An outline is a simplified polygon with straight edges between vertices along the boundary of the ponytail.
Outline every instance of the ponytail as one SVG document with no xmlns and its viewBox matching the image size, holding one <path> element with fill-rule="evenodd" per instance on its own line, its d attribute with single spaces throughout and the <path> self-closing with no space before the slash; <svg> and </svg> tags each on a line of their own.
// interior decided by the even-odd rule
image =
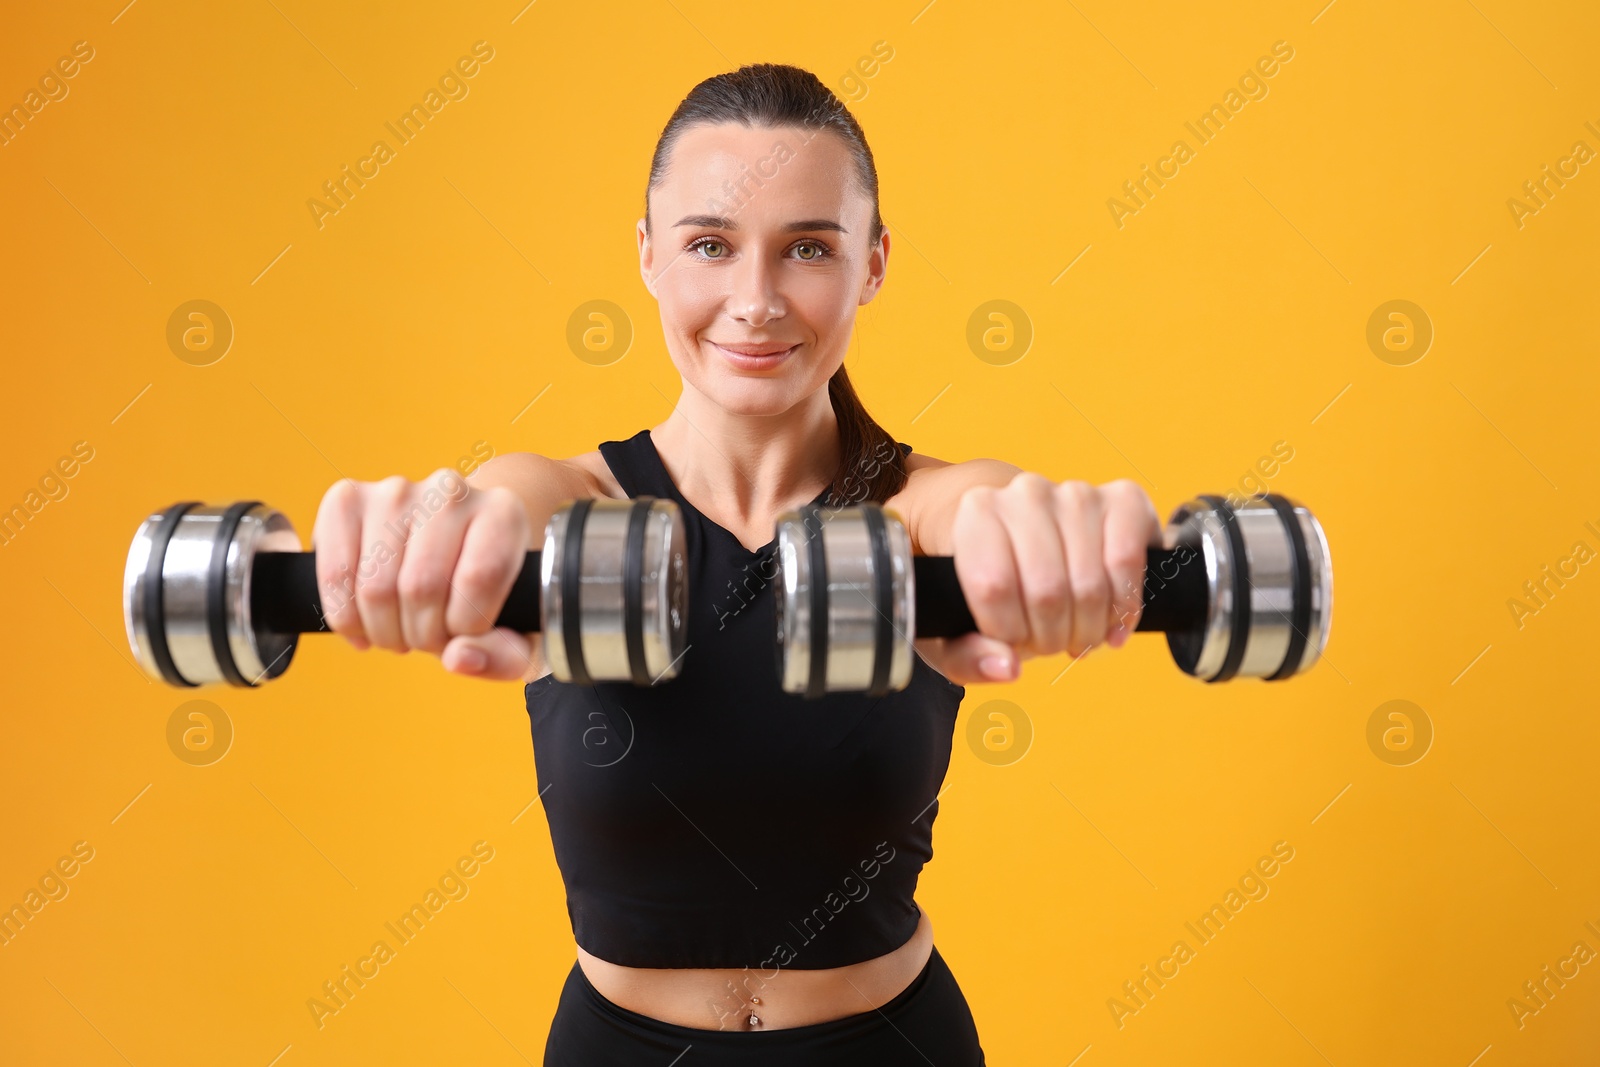
<svg viewBox="0 0 1600 1067">
<path fill-rule="evenodd" d="M 869 501 L 881 503 L 904 488 L 908 478 L 904 462 L 905 452 L 888 432 L 867 413 L 842 364 L 829 381 L 828 388 L 839 431 L 840 465 L 833 477 L 825 503 L 831 507 L 849 506 Z"/>
</svg>

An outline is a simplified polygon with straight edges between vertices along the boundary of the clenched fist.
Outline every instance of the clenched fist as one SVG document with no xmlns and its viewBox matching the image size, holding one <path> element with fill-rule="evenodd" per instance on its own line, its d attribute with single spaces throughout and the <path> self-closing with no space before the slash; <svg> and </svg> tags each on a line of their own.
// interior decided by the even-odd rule
<svg viewBox="0 0 1600 1067">
<path fill-rule="evenodd" d="M 1064 652 L 1076 658 L 1102 642 L 1119 649 L 1133 630 L 1140 616 L 1147 547 L 1161 544 L 1161 526 L 1149 497 L 1135 482 L 1123 479 L 1095 487 L 1083 481 L 1054 482 L 1037 473 L 1022 471 L 1002 487 L 973 486 L 961 495 L 952 526 L 952 549 L 957 577 L 978 631 L 939 644 L 927 639 L 938 668 L 955 684 L 1016 679 L 1022 659 Z"/>
<path fill-rule="evenodd" d="M 531 547 L 532 532 L 528 513 L 517 494 L 504 486 L 481 489 L 468 485 L 456 469 L 445 467 L 417 483 L 396 475 L 373 483 L 343 479 L 331 486 L 320 504 L 312 535 L 319 593 L 328 627 L 362 650 L 374 644 L 402 654 L 414 648 L 440 655 L 447 670 L 506 681 L 520 677 L 528 667 L 537 637 L 493 626 Z"/>
</svg>

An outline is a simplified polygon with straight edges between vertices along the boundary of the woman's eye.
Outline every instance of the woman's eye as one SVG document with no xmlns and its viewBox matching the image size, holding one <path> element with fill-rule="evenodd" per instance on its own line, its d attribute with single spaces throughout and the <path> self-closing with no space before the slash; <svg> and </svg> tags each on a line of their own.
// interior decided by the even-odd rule
<svg viewBox="0 0 1600 1067">
<path fill-rule="evenodd" d="M 726 258 L 727 244 L 717 238 L 705 237 L 692 242 L 688 247 L 689 251 L 698 252 L 703 259 L 712 260 Z M 799 258 L 803 261 L 811 262 L 818 261 L 833 254 L 826 245 L 816 241 L 803 241 L 792 246 L 792 250 L 799 252 Z"/>
</svg>

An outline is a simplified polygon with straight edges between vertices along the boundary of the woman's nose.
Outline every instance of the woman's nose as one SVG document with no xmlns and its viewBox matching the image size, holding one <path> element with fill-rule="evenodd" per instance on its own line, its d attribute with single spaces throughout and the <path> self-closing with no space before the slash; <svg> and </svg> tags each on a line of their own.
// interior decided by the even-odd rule
<svg viewBox="0 0 1600 1067">
<path fill-rule="evenodd" d="M 784 315 L 784 302 L 780 292 L 775 270 L 759 257 L 749 256 L 734 273 L 734 288 L 730 296 L 730 311 L 736 317 L 756 327 L 762 326 L 770 319 Z"/>
</svg>

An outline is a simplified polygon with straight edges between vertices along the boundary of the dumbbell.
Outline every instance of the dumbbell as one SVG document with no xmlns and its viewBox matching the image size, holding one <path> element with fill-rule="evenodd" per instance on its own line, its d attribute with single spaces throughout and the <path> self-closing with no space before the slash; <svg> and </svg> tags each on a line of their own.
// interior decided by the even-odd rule
<svg viewBox="0 0 1600 1067">
<path fill-rule="evenodd" d="M 301 633 L 329 632 L 316 579 L 315 553 L 304 553 L 287 517 L 257 501 L 210 505 L 181 502 L 145 518 L 132 540 L 123 577 L 123 613 L 128 640 L 140 667 L 154 680 L 187 687 L 223 682 L 250 688 L 277 677 L 288 667 Z M 557 681 L 588 685 L 598 681 L 626 681 L 645 686 L 677 676 L 687 622 L 683 521 L 676 502 L 664 498 L 640 497 L 629 500 L 579 499 L 564 502 L 546 524 L 542 550 L 529 552 L 494 625 L 545 636 L 544 654 Z"/>
<path fill-rule="evenodd" d="M 1139 632 L 1163 632 L 1180 669 L 1209 683 L 1245 676 L 1281 681 L 1310 668 L 1327 643 L 1331 617 L 1332 575 L 1329 549 L 1321 525 L 1307 509 L 1275 494 L 1255 494 L 1234 507 L 1217 495 L 1200 495 L 1175 509 L 1162 533 L 1163 546 L 1147 548 Z M 783 690 L 813 698 L 832 692 L 863 691 L 875 697 L 909 685 L 917 637 L 957 637 L 978 629 L 956 577 L 954 556 L 911 556 L 908 532 L 894 510 L 870 503 L 830 510 L 814 503 L 779 515 L 775 578 L 777 667 Z"/>
</svg>

